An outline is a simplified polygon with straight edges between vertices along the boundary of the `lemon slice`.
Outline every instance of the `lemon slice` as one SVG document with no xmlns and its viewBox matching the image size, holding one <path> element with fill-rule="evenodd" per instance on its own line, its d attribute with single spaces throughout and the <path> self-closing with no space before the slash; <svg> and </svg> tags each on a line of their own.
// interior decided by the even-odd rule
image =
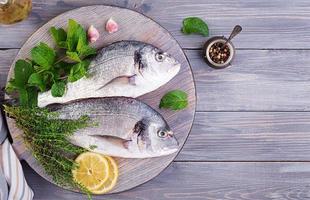
<svg viewBox="0 0 310 200">
<path fill-rule="evenodd" d="M 72 171 L 74 180 L 78 183 L 79 183 L 85 187 L 91 192 L 92 192 L 96 190 L 103 187 L 102 186 L 110 177 L 110 171 L 109 167 L 110 163 L 105 157 L 99 154 L 91 152 L 81 153 L 75 160 L 79 166 L 73 170 Z"/>
<path fill-rule="evenodd" d="M 108 192 L 112 190 L 116 184 L 118 179 L 119 174 L 118 169 L 117 163 L 116 162 L 112 157 L 108 156 L 103 156 L 102 154 L 102 157 L 106 158 L 107 162 L 108 160 L 109 170 L 110 168 L 108 178 L 104 183 L 104 184 L 100 186 L 101 187 L 97 189 L 92 191 L 95 194 L 103 194 Z"/>
</svg>

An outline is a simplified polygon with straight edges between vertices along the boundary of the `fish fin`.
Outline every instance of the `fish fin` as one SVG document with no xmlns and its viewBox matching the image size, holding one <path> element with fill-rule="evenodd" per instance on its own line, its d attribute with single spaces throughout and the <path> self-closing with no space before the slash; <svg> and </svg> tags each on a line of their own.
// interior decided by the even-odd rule
<svg viewBox="0 0 310 200">
<path fill-rule="evenodd" d="M 117 77 L 113 79 L 104 85 L 98 88 L 97 90 L 99 90 L 107 86 L 108 85 L 113 84 L 111 83 L 115 83 L 126 84 L 135 85 L 135 79 L 136 75 L 132 75 L 134 76 L 123 76 Z"/>
<path fill-rule="evenodd" d="M 114 144 L 123 145 L 124 147 L 124 148 L 128 149 L 129 143 L 130 145 L 131 140 L 123 139 L 118 137 L 110 136 L 93 135 L 92 135 L 89 137 L 97 138 L 95 139 L 102 140 L 108 142 L 112 144 L 112 143 Z"/>
<path fill-rule="evenodd" d="M 123 145 L 125 149 L 128 149 L 129 147 L 129 143 L 130 145 L 131 140 L 125 140 L 127 141 L 123 141 Z"/>
</svg>

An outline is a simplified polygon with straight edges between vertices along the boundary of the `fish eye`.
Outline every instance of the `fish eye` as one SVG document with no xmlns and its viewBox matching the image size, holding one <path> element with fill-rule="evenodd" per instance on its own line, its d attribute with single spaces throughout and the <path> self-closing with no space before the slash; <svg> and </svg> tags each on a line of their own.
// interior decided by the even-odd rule
<svg viewBox="0 0 310 200">
<path fill-rule="evenodd" d="M 159 62 L 161 62 L 165 59 L 166 55 L 165 57 L 164 53 L 159 52 L 155 54 L 155 59 Z"/>
<path fill-rule="evenodd" d="M 168 136 L 168 133 L 163 131 L 158 131 L 158 133 L 157 133 L 160 138 L 164 138 Z"/>
</svg>

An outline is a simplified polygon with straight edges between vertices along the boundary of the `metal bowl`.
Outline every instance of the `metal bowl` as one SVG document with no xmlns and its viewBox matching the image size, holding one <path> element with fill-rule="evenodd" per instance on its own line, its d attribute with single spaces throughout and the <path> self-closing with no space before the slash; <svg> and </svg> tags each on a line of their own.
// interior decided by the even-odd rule
<svg viewBox="0 0 310 200">
<path fill-rule="evenodd" d="M 203 56 L 206 63 L 211 67 L 217 69 L 222 69 L 228 67 L 231 63 L 235 55 L 235 49 L 234 45 L 230 42 L 229 41 L 226 45 L 228 46 L 230 53 L 230 54 L 226 62 L 222 63 L 222 64 L 214 62 L 211 58 L 209 54 L 209 51 L 212 45 L 219 42 L 220 43 L 225 43 L 227 40 L 228 39 L 223 36 L 216 36 L 207 40 L 204 45 L 203 50 Z"/>
</svg>

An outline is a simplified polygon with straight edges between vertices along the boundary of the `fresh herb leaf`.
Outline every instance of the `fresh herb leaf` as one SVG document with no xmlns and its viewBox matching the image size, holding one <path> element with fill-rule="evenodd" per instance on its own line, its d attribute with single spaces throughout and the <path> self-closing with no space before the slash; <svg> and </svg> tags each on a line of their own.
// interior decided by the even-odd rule
<svg viewBox="0 0 310 200">
<path fill-rule="evenodd" d="M 89 46 L 85 46 L 83 47 L 82 47 L 79 53 L 80 57 L 84 58 L 88 56 L 96 54 L 96 49 Z"/>
<path fill-rule="evenodd" d="M 168 108 L 174 110 L 180 110 L 186 108 L 188 104 L 187 95 L 188 94 L 183 91 L 179 90 L 174 90 L 165 94 L 162 98 L 160 102 L 159 108 Z"/>
<path fill-rule="evenodd" d="M 63 96 L 64 92 L 65 94 L 66 85 L 65 83 L 61 81 L 62 82 L 56 82 L 52 85 L 51 92 L 51 93 L 53 97 L 59 97 Z"/>
<path fill-rule="evenodd" d="M 70 74 L 70 70 L 75 63 L 68 63 L 64 62 L 60 62 L 58 63 L 54 66 L 54 68 L 59 70 L 60 75 L 65 75 Z"/>
<path fill-rule="evenodd" d="M 12 93 L 17 90 L 18 90 L 19 87 L 16 83 L 15 79 L 10 79 L 7 84 L 5 88 L 5 90 L 8 94 Z"/>
<path fill-rule="evenodd" d="M 78 54 L 75 52 L 71 52 L 67 51 L 66 54 L 70 60 L 71 59 L 73 61 L 77 62 L 81 62 L 81 59 L 80 59 Z"/>
<path fill-rule="evenodd" d="M 50 34 L 51 32 L 52 37 L 57 45 L 61 48 L 67 48 L 67 42 L 66 44 L 67 34 L 63 28 L 56 29 L 55 27 L 51 27 L 50 30 Z"/>
<path fill-rule="evenodd" d="M 209 36 L 209 32 L 208 25 L 201 19 L 197 17 L 188 17 L 183 20 L 183 24 L 182 31 L 184 34 L 188 34 L 195 33 L 201 34 L 206 37 Z"/>
<path fill-rule="evenodd" d="M 28 100 L 28 107 L 32 108 L 37 107 L 37 103 L 38 91 L 35 87 L 29 87 L 27 88 Z"/>
<path fill-rule="evenodd" d="M 76 50 L 80 55 L 81 50 L 83 47 L 88 45 L 86 33 L 84 30 L 79 36 L 78 42 L 77 45 Z"/>
<path fill-rule="evenodd" d="M 97 148 L 97 145 L 90 145 L 89 148 L 91 150 L 93 150 Z"/>
<path fill-rule="evenodd" d="M 69 19 L 67 31 L 67 38 L 68 50 L 72 52 L 75 51 L 80 37 L 81 35 L 85 34 L 85 36 L 86 38 L 86 34 L 82 26 L 72 19 Z"/>
<path fill-rule="evenodd" d="M 96 49 L 93 48 L 88 45 L 88 43 L 86 33 L 84 30 L 79 37 L 78 43 L 77 44 L 76 51 L 77 51 L 80 58 L 86 57 L 90 55 L 96 54 Z"/>
<path fill-rule="evenodd" d="M 24 60 L 19 60 L 15 63 L 14 74 L 14 79 L 11 79 L 8 83 L 6 87 L 6 92 L 11 93 L 14 91 L 17 91 L 19 98 L 20 105 L 24 107 L 31 107 L 36 106 L 37 93 L 36 88 L 32 87 L 28 85 L 28 80 L 31 75 L 34 71 L 32 64 Z"/>
<path fill-rule="evenodd" d="M 18 89 L 19 97 L 19 101 L 21 106 L 24 107 L 28 107 L 29 103 L 28 105 L 28 93 L 26 88 L 20 88 Z"/>
<path fill-rule="evenodd" d="M 37 73 L 33 73 L 33 75 L 32 73 L 28 80 L 28 83 L 32 86 L 37 86 L 40 90 L 41 92 L 45 91 L 46 87 L 46 85 L 43 78 L 41 74 Z"/>
<path fill-rule="evenodd" d="M 70 71 L 70 73 L 68 79 L 69 82 L 74 82 L 78 80 L 87 74 L 87 70 L 90 63 L 90 61 L 89 60 L 85 60 L 81 62 L 74 65 L 73 66 Z"/>
<path fill-rule="evenodd" d="M 56 54 L 55 51 L 46 44 L 41 42 L 38 46 L 34 47 L 31 51 L 31 56 L 33 61 L 37 64 L 43 67 L 43 69 L 47 70 L 51 68 L 52 67 L 54 63 L 56 58 Z"/>
<path fill-rule="evenodd" d="M 32 65 L 24 60 L 18 60 L 15 64 L 14 72 L 15 80 L 15 85 L 19 87 L 19 88 L 23 88 L 27 84 L 29 76 L 34 72 Z"/>
</svg>

